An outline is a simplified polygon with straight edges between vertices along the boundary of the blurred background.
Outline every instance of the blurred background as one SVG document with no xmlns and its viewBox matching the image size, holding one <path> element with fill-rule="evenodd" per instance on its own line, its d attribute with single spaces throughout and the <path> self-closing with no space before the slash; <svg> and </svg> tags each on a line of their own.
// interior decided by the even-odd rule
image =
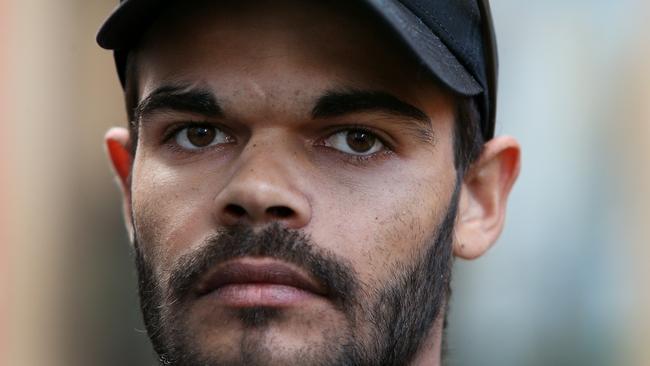
<svg viewBox="0 0 650 366">
<path fill-rule="evenodd" d="M 548 0 L 544 1 L 492 0 L 499 43 L 501 67 L 500 99 L 497 133 L 517 136 L 523 147 L 523 169 L 511 199 L 506 227 L 496 246 L 480 260 L 456 263 L 448 340 L 450 366 L 589 365 L 650 366 L 650 78 L 650 3 L 646 0 Z M 155 365 L 140 319 L 132 257 L 122 220 L 119 194 L 103 152 L 102 137 L 109 126 L 124 125 L 126 119 L 111 54 L 95 46 L 95 31 L 114 6 L 117 0 L 0 0 L 0 294 L 0 365 L 17 366 Z"/>
</svg>

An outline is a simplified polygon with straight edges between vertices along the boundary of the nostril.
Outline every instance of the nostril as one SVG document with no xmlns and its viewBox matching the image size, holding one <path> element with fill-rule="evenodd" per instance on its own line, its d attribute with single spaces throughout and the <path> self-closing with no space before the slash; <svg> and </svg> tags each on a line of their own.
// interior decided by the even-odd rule
<svg viewBox="0 0 650 366">
<path fill-rule="evenodd" d="M 225 208 L 226 213 L 238 218 L 245 216 L 247 212 L 244 208 L 238 205 L 234 204 L 228 204 Z"/>
<path fill-rule="evenodd" d="M 271 216 L 278 218 L 286 218 L 290 217 L 294 215 L 294 211 L 290 208 L 285 206 L 273 206 L 266 209 L 266 213 Z"/>
</svg>

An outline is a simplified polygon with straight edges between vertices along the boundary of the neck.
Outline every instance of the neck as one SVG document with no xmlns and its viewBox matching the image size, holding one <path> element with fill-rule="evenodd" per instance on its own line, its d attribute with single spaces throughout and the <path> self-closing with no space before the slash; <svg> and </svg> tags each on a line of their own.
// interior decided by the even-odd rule
<svg viewBox="0 0 650 366">
<path fill-rule="evenodd" d="M 421 345 L 420 350 L 410 366 L 440 366 L 441 364 L 442 345 L 443 333 L 443 324 L 445 316 L 443 311 L 438 317 L 432 328 L 429 336 L 425 342 Z"/>
</svg>

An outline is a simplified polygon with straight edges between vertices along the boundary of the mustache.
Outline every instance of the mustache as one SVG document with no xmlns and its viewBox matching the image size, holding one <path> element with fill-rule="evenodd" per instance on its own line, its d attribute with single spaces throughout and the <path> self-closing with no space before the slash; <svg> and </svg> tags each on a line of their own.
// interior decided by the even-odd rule
<svg viewBox="0 0 650 366">
<path fill-rule="evenodd" d="M 334 303 L 343 308 L 348 308 L 358 288 L 357 276 L 352 266 L 332 253 L 320 248 L 313 243 L 308 235 L 296 230 L 291 230 L 276 223 L 256 232 L 252 227 L 243 225 L 226 228 L 207 238 L 199 248 L 180 257 L 173 266 L 169 280 L 169 289 L 173 298 L 177 300 L 186 300 L 192 295 L 195 284 L 209 270 L 222 263 L 239 258 L 250 257 L 262 257 L 271 258 L 289 263 L 299 267 L 306 271 L 327 290 L 328 295 Z"/>
</svg>

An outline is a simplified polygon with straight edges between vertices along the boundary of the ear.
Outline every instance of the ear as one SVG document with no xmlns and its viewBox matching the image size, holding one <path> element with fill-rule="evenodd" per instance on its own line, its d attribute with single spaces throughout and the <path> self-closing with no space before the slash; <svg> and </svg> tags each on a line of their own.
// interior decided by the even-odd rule
<svg viewBox="0 0 650 366">
<path fill-rule="evenodd" d="M 488 141 L 485 145 L 479 158 L 469 169 L 463 181 L 461 190 L 458 215 L 455 233 L 454 252 L 455 256 L 466 259 L 474 259 L 484 254 L 492 245 L 501 233 L 504 223 L 508 196 L 520 170 L 520 146 L 513 137 L 501 136 Z"/>
<path fill-rule="evenodd" d="M 112 169 L 119 187 L 121 191 L 123 200 L 123 212 L 128 233 L 130 238 L 133 238 L 132 216 L 131 205 L 131 187 L 130 183 L 133 158 L 131 151 L 131 144 L 129 132 L 126 128 L 117 127 L 109 129 L 107 132 L 104 139 L 106 151 L 111 163 Z"/>
</svg>

